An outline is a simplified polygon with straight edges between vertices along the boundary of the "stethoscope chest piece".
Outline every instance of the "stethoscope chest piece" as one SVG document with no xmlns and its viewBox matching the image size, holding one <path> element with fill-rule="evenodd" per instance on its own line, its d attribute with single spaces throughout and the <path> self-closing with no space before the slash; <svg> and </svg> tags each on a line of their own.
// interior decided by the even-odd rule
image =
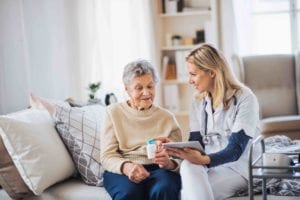
<svg viewBox="0 0 300 200">
<path fill-rule="evenodd" d="M 203 143 L 204 145 L 208 145 L 210 142 L 209 143 L 209 139 L 206 135 L 203 139 Z"/>
<path fill-rule="evenodd" d="M 212 138 L 217 138 L 217 141 L 220 141 L 221 139 L 221 135 L 218 133 L 210 133 L 206 134 L 203 138 L 202 143 L 203 141 L 204 145 L 214 145 L 214 139 Z"/>
</svg>

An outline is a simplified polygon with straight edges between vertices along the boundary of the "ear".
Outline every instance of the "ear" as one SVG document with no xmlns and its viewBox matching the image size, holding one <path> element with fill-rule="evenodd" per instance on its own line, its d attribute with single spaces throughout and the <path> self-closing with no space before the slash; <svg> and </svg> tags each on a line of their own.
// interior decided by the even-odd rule
<svg viewBox="0 0 300 200">
<path fill-rule="evenodd" d="M 212 78 L 214 78 L 216 74 L 215 71 L 211 70 L 210 69 L 209 74 L 211 77 Z"/>
<path fill-rule="evenodd" d="M 129 93 L 130 89 L 126 84 L 125 86 L 125 90 L 128 96 L 130 97 L 130 91 Z"/>
</svg>

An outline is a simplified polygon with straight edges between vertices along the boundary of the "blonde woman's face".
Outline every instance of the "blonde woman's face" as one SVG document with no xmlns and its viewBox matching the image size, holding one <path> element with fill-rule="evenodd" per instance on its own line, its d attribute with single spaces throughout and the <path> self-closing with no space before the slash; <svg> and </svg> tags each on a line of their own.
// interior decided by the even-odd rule
<svg viewBox="0 0 300 200">
<path fill-rule="evenodd" d="M 148 109 L 153 103 L 153 102 L 155 95 L 155 84 L 153 78 L 151 74 L 147 74 L 139 77 L 136 77 L 132 80 L 130 84 L 126 85 L 125 88 L 130 98 L 130 102 L 131 106 L 135 108 L 140 110 L 144 109 Z"/>
<path fill-rule="evenodd" d="M 201 92 L 207 91 L 208 92 L 212 92 L 212 89 L 214 74 L 210 72 L 206 72 L 202 70 L 201 70 L 196 66 L 193 64 L 188 62 L 187 64 L 188 68 L 189 78 L 189 83 L 195 87 L 195 89 Z"/>
</svg>

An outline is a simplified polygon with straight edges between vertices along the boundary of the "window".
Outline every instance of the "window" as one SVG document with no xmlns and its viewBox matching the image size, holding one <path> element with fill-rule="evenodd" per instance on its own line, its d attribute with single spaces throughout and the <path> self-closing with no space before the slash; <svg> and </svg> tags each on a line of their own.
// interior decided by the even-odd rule
<svg viewBox="0 0 300 200">
<path fill-rule="evenodd" d="M 252 3 L 252 15 L 251 13 L 252 21 L 252 52 L 258 54 L 281 53 L 291 53 L 299 49 L 300 45 L 299 29 L 300 27 L 299 21 L 300 13 L 300 0 L 254 0 Z"/>
</svg>

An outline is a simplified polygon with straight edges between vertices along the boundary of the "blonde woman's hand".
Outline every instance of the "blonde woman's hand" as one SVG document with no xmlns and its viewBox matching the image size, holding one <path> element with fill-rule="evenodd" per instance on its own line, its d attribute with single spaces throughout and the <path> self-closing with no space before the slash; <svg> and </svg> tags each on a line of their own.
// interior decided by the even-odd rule
<svg viewBox="0 0 300 200">
<path fill-rule="evenodd" d="M 150 174 L 144 167 L 143 165 L 129 162 L 125 163 L 122 169 L 123 173 L 128 176 L 129 180 L 130 180 L 136 183 L 139 183 L 147 178 Z"/>
<path fill-rule="evenodd" d="M 206 155 L 203 155 L 197 150 L 190 148 L 178 149 L 180 148 L 167 148 L 167 151 L 169 155 L 177 157 L 183 159 L 185 159 L 191 162 L 192 163 L 196 164 L 200 164 L 205 165 L 210 163 L 210 157 Z"/>
</svg>

